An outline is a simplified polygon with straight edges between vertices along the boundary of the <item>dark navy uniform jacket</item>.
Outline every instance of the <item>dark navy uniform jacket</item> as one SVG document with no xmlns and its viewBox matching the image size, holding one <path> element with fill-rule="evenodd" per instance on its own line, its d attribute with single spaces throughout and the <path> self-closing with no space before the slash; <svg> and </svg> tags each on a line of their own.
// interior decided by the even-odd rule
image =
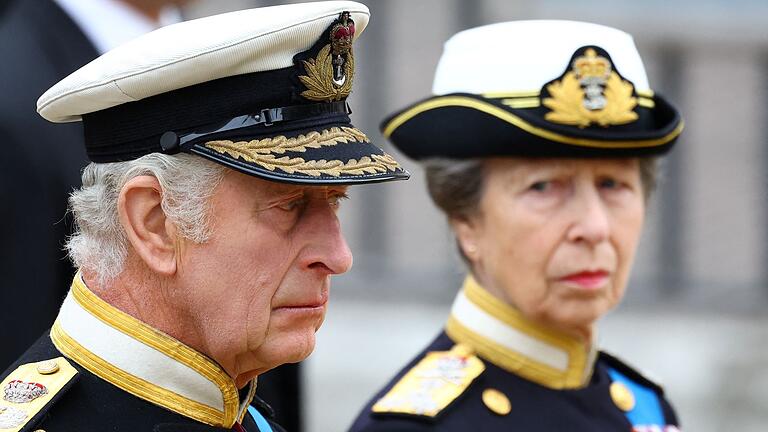
<svg viewBox="0 0 768 432">
<path fill-rule="evenodd" d="M 618 408 L 610 396 L 611 370 L 617 371 L 640 387 L 656 396 L 664 425 L 657 431 L 670 432 L 677 430 L 666 426 L 677 426 L 678 422 L 674 411 L 663 395 L 663 390 L 609 354 L 601 353 L 597 361 L 592 379 L 586 388 L 571 390 L 552 390 L 508 372 L 489 362 L 485 362 L 486 370 L 454 401 L 435 417 L 396 413 L 373 413 L 371 409 L 374 403 L 383 397 L 428 351 L 448 351 L 456 344 L 443 332 L 418 356 L 401 371 L 368 403 L 349 431 L 356 432 L 411 431 L 415 432 L 438 431 L 502 431 L 553 432 L 557 431 L 582 432 L 633 431 L 633 426 L 625 412 Z M 497 389 L 507 396 L 510 402 L 510 410 L 508 415 L 497 415 L 483 403 L 482 392 L 489 388 Z M 644 425 L 638 424 L 636 430 L 640 432 L 658 432 Z"/>
<path fill-rule="evenodd" d="M 231 429 L 210 426 L 193 420 L 141 399 L 105 381 L 72 361 L 68 361 L 77 371 L 77 375 L 55 394 L 52 400 L 43 409 L 36 413 L 29 412 L 33 416 L 20 431 L 34 431 L 41 429 L 51 432 L 57 431 L 88 432 L 120 431 L 131 432 L 203 432 L 226 431 Z M 42 337 L 13 365 L 2 374 L 3 381 L 19 366 L 62 357 L 47 334 Z M 255 397 L 251 404 L 251 413 L 254 409 L 257 414 L 247 414 L 242 421 L 243 429 L 248 432 L 265 432 L 270 429 L 259 428 L 254 417 L 259 417 L 268 423 L 274 432 L 284 432 L 280 426 L 273 422 L 274 412 L 264 401 Z M 24 409 L 25 403 L 11 403 L 1 400 L 0 408 L 5 407 Z"/>
<path fill-rule="evenodd" d="M 269 406 L 256 397 L 256 380 L 238 391 L 233 379 L 214 361 L 172 337 L 157 330 L 108 304 L 89 290 L 78 274 L 52 328 L 42 337 L 0 377 L 0 432 L 11 432 L 44 430 L 51 432 L 195 432 L 232 430 L 238 432 L 285 432 L 270 419 L 275 415 Z"/>
<path fill-rule="evenodd" d="M 662 389 L 616 358 L 572 338 L 526 320 L 521 314 L 492 296 L 469 277 L 454 304 L 445 330 L 372 398 L 353 423 L 350 432 L 503 431 L 549 432 L 678 432 L 678 420 Z"/>
</svg>

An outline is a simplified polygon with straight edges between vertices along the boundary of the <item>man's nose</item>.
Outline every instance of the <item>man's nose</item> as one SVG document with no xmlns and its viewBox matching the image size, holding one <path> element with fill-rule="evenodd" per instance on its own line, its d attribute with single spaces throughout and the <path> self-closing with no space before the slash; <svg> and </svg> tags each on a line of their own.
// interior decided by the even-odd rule
<svg viewBox="0 0 768 432">
<path fill-rule="evenodd" d="M 351 268 L 353 260 L 352 254 L 341 230 L 340 222 L 335 211 L 330 205 L 325 203 L 314 205 L 311 214 L 307 215 L 311 220 L 307 221 L 307 227 L 308 233 L 312 238 L 305 261 L 306 265 L 310 268 L 323 271 L 328 274 L 341 274 L 346 272 Z"/>
</svg>

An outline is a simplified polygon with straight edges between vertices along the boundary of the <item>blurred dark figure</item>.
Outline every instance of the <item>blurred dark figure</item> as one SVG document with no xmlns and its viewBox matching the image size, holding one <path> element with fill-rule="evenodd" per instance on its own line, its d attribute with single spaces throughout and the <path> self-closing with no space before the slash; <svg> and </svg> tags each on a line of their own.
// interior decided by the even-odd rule
<svg viewBox="0 0 768 432">
<path fill-rule="evenodd" d="M 97 56 L 97 50 L 67 14 L 50 0 L 13 0 L 7 2 L 0 20 L 0 54 L 5 60 L 0 70 L 0 82 L 3 90 L 0 100 L 0 128 L 2 132 L 3 152 L 0 174 L 0 201 L 4 204 L 0 216 L 0 272 L 3 276 L 0 304 L 5 310 L 0 316 L 0 337 L 4 347 L 0 352 L 0 369 L 4 369 L 49 327 L 69 287 L 74 271 L 62 250 L 62 245 L 70 227 L 69 221 L 64 219 L 67 197 L 73 185 L 79 184 L 80 170 L 86 162 L 80 123 L 59 128 L 43 120 L 36 112 L 35 103 L 42 92 L 62 78 Z"/>
<path fill-rule="evenodd" d="M 0 56 L 5 60 L 0 68 L 0 131 L 2 138 L 2 157 L 0 161 L 0 200 L 3 204 L 0 214 L 0 306 L 4 309 L 0 316 L 0 371 L 5 369 L 51 325 L 68 290 L 75 271 L 63 250 L 64 241 L 71 231 L 71 218 L 65 216 L 68 196 L 74 186 L 80 184 L 80 171 L 87 161 L 82 140 L 82 124 L 54 125 L 42 119 L 36 112 L 35 105 L 38 98 L 46 89 L 102 53 L 145 32 L 180 19 L 177 8 L 189 0 L 0 0 Z M 286 365 L 260 377 L 258 394 L 270 402 L 277 413 L 276 420 L 290 431 L 300 431 L 300 382 L 298 365 Z"/>
</svg>

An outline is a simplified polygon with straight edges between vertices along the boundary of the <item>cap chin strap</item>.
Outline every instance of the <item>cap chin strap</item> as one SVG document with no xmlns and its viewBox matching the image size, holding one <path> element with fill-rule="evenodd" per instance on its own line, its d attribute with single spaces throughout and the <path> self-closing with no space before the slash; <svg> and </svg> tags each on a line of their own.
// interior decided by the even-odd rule
<svg viewBox="0 0 768 432">
<path fill-rule="evenodd" d="M 164 154 L 175 154 L 199 139 L 206 136 L 259 125 L 266 127 L 271 126 L 275 123 L 309 119 L 322 116 L 342 114 L 347 115 L 351 114 L 351 109 L 345 100 L 328 103 L 322 103 L 262 109 L 256 114 L 248 114 L 235 117 L 224 122 L 219 122 L 199 127 L 193 131 L 185 133 L 181 133 L 174 131 L 167 131 L 160 136 L 160 148 Z"/>
</svg>

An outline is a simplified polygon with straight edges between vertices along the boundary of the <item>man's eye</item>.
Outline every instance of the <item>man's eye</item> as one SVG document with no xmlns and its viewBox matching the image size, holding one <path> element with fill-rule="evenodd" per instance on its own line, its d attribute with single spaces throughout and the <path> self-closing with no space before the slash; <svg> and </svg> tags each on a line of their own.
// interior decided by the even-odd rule
<svg viewBox="0 0 768 432">
<path fill-rule="evenodd" d="M 341 205 L 341 202 L 350 198 L 349 197 L 346 193 L 341 193 L 343 194 L 339 194 L 333 195 L 328 197 L 328 201 L 332 208 L 338 209 Z"/>
<path fill-rule="evenodd" d="M 279 209 L 290 212 L 295 211 L 302 208 L 306 203 L 306 198 L 299 198 L 301 199 L 296 199 L 277 205 Z"/>
</svg>

